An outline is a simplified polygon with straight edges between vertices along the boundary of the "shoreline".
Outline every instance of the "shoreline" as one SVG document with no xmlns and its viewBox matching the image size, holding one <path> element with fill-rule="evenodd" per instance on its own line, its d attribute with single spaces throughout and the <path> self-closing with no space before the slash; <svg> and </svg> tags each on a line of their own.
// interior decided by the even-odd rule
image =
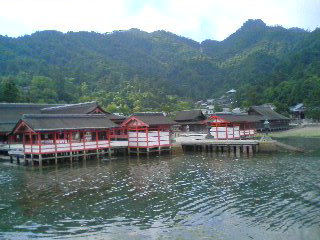
<svg viewBox="0 0 320 240">
<path fill-rule="evenodd" d="M 319 138 L 320 136 L 320 125 L 316 125 L 314 126 L 310 126 L 298 127 L 283 131 L 277 132 L 272 132 L 268 134 L 270 137 L 275 138 L 297 137 L 304 138 Z"/>
</svg>

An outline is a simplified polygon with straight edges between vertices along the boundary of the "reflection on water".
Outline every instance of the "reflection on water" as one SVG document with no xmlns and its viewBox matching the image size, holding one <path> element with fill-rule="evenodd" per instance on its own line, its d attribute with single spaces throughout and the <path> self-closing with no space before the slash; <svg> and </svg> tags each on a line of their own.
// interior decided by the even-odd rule
<svg viewBox="0 0 320 240">
<path fill-rule="evenodd" d="M 60 166 L 52 166 L 41 169 L 37 168 L 14 167 L 3 164 L 0 166 L 0 237 L 19 239 L 23 237 L 91 237 L 102 238 L 107 236 L 113 239 L 170 239 L 174 238 L 187 239 L 203 238 L 230 239 L 320 239 L 320 161 L 318 152 L 309 152 L 305 154 L 258 155 L 252 158 L 239 158 L 206 154 L 191 154 L 179 156 L 166 156 L 146 158 L 121 158 L 108 161 L 93 160 Z M 313 139 L 312 143 L 317 142 L 316 146 L 320 143 L 319 139 Z"/>
</svg>

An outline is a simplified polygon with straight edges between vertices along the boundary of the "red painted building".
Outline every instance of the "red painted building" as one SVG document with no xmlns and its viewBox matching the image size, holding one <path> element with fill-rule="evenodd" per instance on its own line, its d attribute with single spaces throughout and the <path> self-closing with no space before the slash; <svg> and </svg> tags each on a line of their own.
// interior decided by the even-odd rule
<svg viewBox="0 0 320 240">
<path fill-rule="evenodd" d="M 125 120 L 121 125 L 121 127 L 127 129 L 128 137 L 128 146 L 129 150 L 136 150 L 138 153 L 141 149 L 148 153 L 150 150 L 159 151 L 162 149 L 171 147 L 171 133 L 170 129 L 172 125 L 176 125 L 176 122 L 166 117 L 161 113 L 136 113 L 130 117 Z"/>
<path fill-rule="evenodd" d="M 225 114 L 223 115 L 214 115 L 209 118 L 206 122 L 207 126 L 211 126 L 210 132 L 212 136 L 216 139 L 221 140 L 235 140 L 240 139 L 251 138 L 255 136 L 256 131 L 254 122 L 251 122 L 250 119 L 253 120 L 252 117 L 247 117 L 244 115 L 240 116 L 236 116 L 231 114 Z"/>
<path fill-rule="evenodd" d="M 109 149 L 113 147 L 112 138 L 113 129 L 119 127 L 104 115 L 72 114 L 67 115 L 51 114 L 35 114 L 33 115 L 24 115 L 22 119 L 18 122 L 13 131 L 13 135 L 22 139 L 23 153 L 27 155 L 36 155 L 40 156 L 54 154 L 96 151 L 102 149 Z"/>
</svg>

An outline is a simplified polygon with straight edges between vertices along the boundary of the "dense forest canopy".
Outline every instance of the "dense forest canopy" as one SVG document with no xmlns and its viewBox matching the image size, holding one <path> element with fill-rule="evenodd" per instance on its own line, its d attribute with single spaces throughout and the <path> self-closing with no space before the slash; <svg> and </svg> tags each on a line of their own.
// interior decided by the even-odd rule
<svg viewBox="0 0 320 240">
<path fill-rule="evenodd" d="M 320 107 L 320 28 L 310 32 L 298 28 L 286 29 L 280 26 L 268 26 L 260 20 L 248 20 L 242 27 L 223 41 L 206 40 L 201 43 L 164 31 L 157 31 L 149 33 L 134 29 L 103 34 L 92 32 L 73 32 L 63 33 L 56 31 L 43 31 L 17 38 L 0 36 L 0 101 L 7 102 L 71 103 L 82 101 L 97 100 L 110 111 L 128 113 L 135 111 L 158 110 L 169 111 L 192 108 L 195 100 L 217 97 L 231 88 L 238 89 L 237 102 L 239 106 L 255 105 L 266 102 L 273 103 L 282 111 L 287 111 L 289 106 L 302 102 L 312 108 Z"/>
</svg>

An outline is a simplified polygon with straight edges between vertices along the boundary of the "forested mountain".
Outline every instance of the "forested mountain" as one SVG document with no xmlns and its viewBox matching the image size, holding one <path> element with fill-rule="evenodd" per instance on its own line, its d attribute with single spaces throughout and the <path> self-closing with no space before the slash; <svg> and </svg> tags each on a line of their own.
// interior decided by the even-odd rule
<svg viewBox="0 0 320 240">
<path fill-rule="evenodd" d="M 303 102 L 310 106 L 320 106 L 320 29 L 309 32 L 299 29 L 286 29 L 280 26 L 268 26 L 260 20 L 248 20 L 242 27 L 223 41 L 206 40 L 201 43 L 164 31 L 148 33 L 135 29 L 102 34 L 93 32 L 69 32 L 65 34 L 57 31 L 43 31 L 17 38 L 0 36 L 0 101 L 41 102 L 75 102 L 95 99 L 99 101 L 111 111 L 128 113 L 133 111 L 152 110 L 168 110 L 190 108 L 194 100 L 216 97 L 232 87 L 238 90 L 238 104 L 243 106 L 273 101 L 282 111 L 294 103 Z"/>
</svg>

